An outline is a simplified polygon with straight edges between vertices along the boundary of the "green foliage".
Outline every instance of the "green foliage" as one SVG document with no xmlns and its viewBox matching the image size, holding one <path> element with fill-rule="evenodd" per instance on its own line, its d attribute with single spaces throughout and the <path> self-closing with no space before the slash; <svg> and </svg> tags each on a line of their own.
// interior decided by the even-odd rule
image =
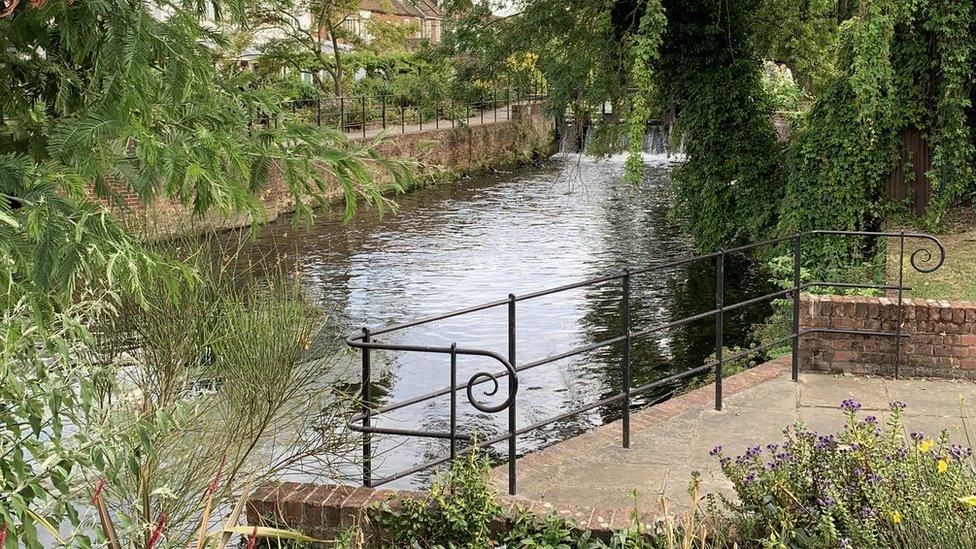
<svg viewBox="0 0 976 549">
<path fill-rule="evenodd" d="M 505 515 L 496 499 L 496 492 L 491 486 L 491 465 L 475 449 L 452 463 L 446 475 L 435 480 L 427 499 L 398 499 L 395 506 L 385 502 L 373 509 L 372 515 L 379 538 L 367 541 L 385 547 L 412 547 L 429 548 L 462 547 L 478 548 L 485 547 L 554 549 L 662 549 L 725 547 L 725 533 L 707 531 L 699 511 L 693 510 L 679 520 L 671 515 L 651 525 L 643 524 L 635 507 L 630 526 L 612 532 L 609 541 L 597 539 L 588 532 L 582 532 L 572 523 L 552 512 L 544 517 L 516 507 L 512 515 Z M 695 476 L 689 486 L 691 501 L 697 502 L 700 479 Z M 353 547 L 359 536 L 348 532 L 341 537 L 344 547 Z"/>
<path fill-rule="evenodd" d="M 699 249 L 715 249 L 743 242 L 761 240 L 776 223 L 776 206 L 782 198 L 784 186 L 780 166 L 781 148 L 777 141 L 770 117 L 768 103 L 762 92 L 762 65 L 759 53 L 750 37 L 759 31 L 759 15 L 764 4 L 759 0 L 723 4 L 720 11 L 712 1 L 665 1 L 664 7 L 668 20 L 658 62 L 652 64 L 655 74 L 663 75 L 657 91 L 660 110 L 673 108 L 678 112 L 676 129 L 683 142 L 687 160 L 672 172 L 673 212 L 693 237 Z"/>
<path fill-rule="evenodd" d="M 20 5 L 10 17 L 0 18 L 0 74 L 7 85 L 0 87 L 3 108 L 0 126 L 0 254 L 0 300 L 6 310 L 25 298 L 39 310 L 63 306 L 84 286 L 97 283 L 111 290 L 137 296 L 150 278 L 166 275 L 172 287 L 186 279 L 186 269 L 151 254 L 106 211 L 105 202 L 124 211 L 121 196 L 131 192 L 147 203 L 159 198 L 179 201 L 194 213 L 243 214 L 258 222 L 265 216 L 258 195 L 277 171 L 305 217 L 337 187 L 342 190 L 350 217 L 359 201 L 385 202 L 366 165 L 377 164 L 391 170 L 400 186 L 409 176 L 403 165 L 380 158 L 373 150 L 351 143 L 336 132 L 302 123 L 280 107 L 284 94 L 278 89 L 253 86 L 249 76 L 215 66 L 206 42 L 224 43 L 223 36 L 205 25 L 203 4 L 176 4 L 166 19 L 153 17 L 152 8 L 172 5 L 118 0 L 79 3 L 56 1 Z M 281 123 L 272 127 L 250 126 L 251 116 L 258 112 L 275 114 Z M 240 5 L 217 2 L 208 9 L 224 16 L 240 15 Z"/>
<path fill-rule="evenodd" d="M 808 114 L 805 124 L 796 132 L 788 154 L 789 188 L 782 206 L 781 232 L 820 228 L 858 230 L 875 229 L 888 211 L 881 185 L 894 166 L 902 132 L 917 128 L 933 147 L 933 168 L 927 174 L 933 183 L 934 199 L 927 214 L 929 223 L 936 224 L 948 206 L 976 188 L 973 171 L 974 145 L 965 117 L 969 101 L 967 89 L 972 85 L 974 15 L 971 3 L 939 0 L 912 2 L 890 0 L 863 3 L 855 16 L 841 26 L 838 74 L 830 80 Z M 819 250 L 824 257 L 835 255 L 860 257 L 856 251 L 834 242 L 839 248 Z"/>
<path fill-rule="evenodd" d="M 185 546 L 196 537 L 204 504 L 212 493 L 215 508 L 231 507 L 247 486 L 309 464 L 333 478 L 339 478 L 356 442 L 341 427 L 352 403 L 335 387 L 341 374 L 337 362 L 342 339 L 323 316 L 304 301 L 298 288 L 273 271 L 262 284 L 235 266 L 245 258 L 184 242 L 179 253 L 168 247 L 159 253 L 190 267 L 196 275 L 174 292 L 159 281 L 145 286 L 142 303 L 128 295 L 103 303 L 118 303 L 113 309 L 87 298 L 45 324 L 57 330 L 40 331 L 24 305 L 1 318 L 5 344 L 1 357 L 0 456 L 0 520 L 9 527 L 7 546 L 38 547 L 47 524 L 62 526 L 57 545 L 89 546 L 106 533 L 93 507 L 98 499 L 110 510 L 116 533 L 124 545 L 138 544 L 163 521 L 165 544 Z M 266 451 L 274 440 L 272 459 L 253 459 Z"/>
<path fill-rule="evenodd" d="M 976 511 L 970 502 L 976 486 L 971 450 L 950 443 L 945 431 L 934 440 L 919 432 L 906 439 L 900 416 L 905 405 L 893 402 L 884 425 L 874 416 L 856 417 L 861 404 L 849 399 L 842 404 L 847 416 L 847 425 L 835 435 L 810 432 L 802 422 L 784 430 L 785 439 L 781 445 L 755 446 L 734 460 L 724 456 L 720 446 L 713 451 L 728 478 L 732 481 L 740 501 L 729 504 L 734 523 L 746 542 L 778 547 L 877 547 L 972 546 Z"/>
</svg>

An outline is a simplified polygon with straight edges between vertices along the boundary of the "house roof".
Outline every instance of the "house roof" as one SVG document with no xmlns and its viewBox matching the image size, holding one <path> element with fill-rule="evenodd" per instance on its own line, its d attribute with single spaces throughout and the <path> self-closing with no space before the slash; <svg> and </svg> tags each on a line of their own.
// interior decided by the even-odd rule
<svg viewBox="0 0 976 549">
<path fill-rule="evenodd" d="M 414 17 L 428 18 L 435 17 L 442 17 L 442 11 L 438 8 L 436 0 L 361 0 L 360 5 L 360 9 L 377 13 Z"/>
</svg>

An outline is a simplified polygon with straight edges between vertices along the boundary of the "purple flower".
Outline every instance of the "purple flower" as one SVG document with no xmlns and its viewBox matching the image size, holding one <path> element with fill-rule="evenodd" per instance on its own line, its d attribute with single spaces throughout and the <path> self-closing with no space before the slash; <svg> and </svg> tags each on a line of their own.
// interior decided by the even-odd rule
<svg viewBox="0 0 976 549">
<path fill-rule="evenodd" d="M 853 471 L 854 476 L 859 478 L 864 476 L 865 474 L 865 469 L 861 467 L 856 467 Z"/>
<path fill-rule="evenodd" d="M 910 433 L 910 437 L 913 441 L 918 442 L 919 442 L 925 438 L 925 436 L 924 432 L 918 431 L 920 432 L 914 432 Z"/>
<path fill-rule="evenodd" d="M 861 404 L 857 401 L 853 399 L 846 399 L 841 403 L 840 408 L 845 411 L 852 413 L 856 412 L 861 409 Z"/>
<path fill-rule="evenodd" d="M 763 451 L 759 445 L 755 445 L 755 446 L 748 448 L 745 454 L 745 458 L 752 458 L 758 456 Z"/>
<path fill-rule="evenodd" d="M 748 486 L 754 482 L 756 478 L 756 476 L 755 472 L 750 472 L 747 476 L 743 478 L 743 484 Z"/>
<path fill-rule="evenodd" d="M 907 407 L 906 404 L 900 401 L 893 401 L 889 403 L 889 408 L 893 411 L 899 411 L 903 410 Z"/>
<path fill-rule="evenodd" d="M 825 496 L 818 499 L 818 504 L 820 507 L 827 508 L 834 506 L 834 502 L 829 496 Z"/>
<path fill-rule="evenodd" d="M 710 456 L 715 456 L 721 454 L 723 448 L 721 445 L 717 445 L 711 449 L 709 453 Z"/>
<path fill-rule="evenodd" d="M 731 458 L 727 457 L 722 457 L 720 460 L 720 464 L 723 468 L 727 466 L 731 461 Z"/>
<path fill-rule="evenodd" d="M 771 444 L 767 444 L 766 448 L 770 453 L 774 453 L 778 449 L 778 445 L 770 443 Z"/>
<path fill-rule="evenodd" d="M 873 415 L 869 415 L 864 418 L 863 421 L 866 424 L 876 424 L 878 420 L 877 421 L 877 417 Z"/>
</svg>

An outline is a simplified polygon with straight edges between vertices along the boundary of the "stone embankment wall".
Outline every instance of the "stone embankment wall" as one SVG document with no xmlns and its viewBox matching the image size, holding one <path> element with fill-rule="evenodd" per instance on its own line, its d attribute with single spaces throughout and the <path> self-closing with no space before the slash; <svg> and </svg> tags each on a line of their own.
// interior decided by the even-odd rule
<svg viewBox="0 0 976 549">
<path fill-rule="evenodd" d="M 904 298 L 902 308 L 902 333 L 900 375 L 906 377 L 923 377 L 976 379 L 976 302 L 940 301 Z M 895 337 L 814 333 L 803 336 L 800 347 L 800 366 L 802 370 L 824 372 L 843 372 L 857 374 L 894 375 Z M 802 295 L 801 299 L 800 328 L 835 328 L 891 332 L 896 331 L 898 303 L 896 299 L 847 296 Z"/>
<path fill-rule="evenodd" d="M 385 157 L 416 161 L 415 175 L 420 185 L 463 174 L 479 172 L 499 167 L 520 164 L 555 153 L 554 120 L 543 115 L 541 105 L 515 105 L 510 120 L 453 128 L 446 128 L 399 134 L 394 127 L 376 148 Z M 227 229 L 250 225 L 254 221 L 246 216 L 226 216 L 214 211 L 203 216 L 194 216 L 188 208 L 174 201 L 158 201 L 151 204 L 142 204 L 133 192 L 122 196 L 127 208 L 120 216 L 151 237 L 162 237 L 188 230 L 203 229 Z M 295 211 L 295 204 L 280 171 L 271 173 L 269 183 L 259 196 L 267 217 L 259 221 L 270 221 Z M 382 168 L 374 167 L 373 171 L 379 184 L 391 183 L 392 178 Z M 343 200 L 338 187 L 330 194 L 336 202 Z M 368 145 L 373 139 L 358 140 Z"/>
</svg>

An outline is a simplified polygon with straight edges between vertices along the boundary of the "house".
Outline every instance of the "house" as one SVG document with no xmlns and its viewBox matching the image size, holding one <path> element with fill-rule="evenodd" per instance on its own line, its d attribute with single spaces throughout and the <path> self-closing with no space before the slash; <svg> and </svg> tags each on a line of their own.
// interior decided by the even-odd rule
<svg viewBox="0 0 976 549">
<path fill-rule="evenodd" d="M 398 24 L 414 24 L 419 29 L 411 40 L 412 44 L 428 43 L 435 44 L 440 42 L 442 34 L 442 28 L 444 16 L 438 5 L 438 0 L 362 0 L 356 13 L 351 14 L 342 24 L 349 30 L 361 39 L 367 42 L 371 39 L 369 32 L 369 21 L 379 21 Z"/>
</svg>

